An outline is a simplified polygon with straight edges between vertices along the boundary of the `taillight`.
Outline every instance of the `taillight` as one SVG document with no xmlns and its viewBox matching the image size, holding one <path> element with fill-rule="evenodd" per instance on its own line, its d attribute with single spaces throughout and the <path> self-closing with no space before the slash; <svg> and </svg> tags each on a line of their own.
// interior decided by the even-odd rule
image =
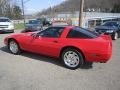
<svg viewBox="0 0 120 90">
<path fill-rule="evenodd" d="M 104 38 L 103 39 L 112 41 L 112 39 L 110 35 L 101 35 L 100 37 Z"/>
</svg>

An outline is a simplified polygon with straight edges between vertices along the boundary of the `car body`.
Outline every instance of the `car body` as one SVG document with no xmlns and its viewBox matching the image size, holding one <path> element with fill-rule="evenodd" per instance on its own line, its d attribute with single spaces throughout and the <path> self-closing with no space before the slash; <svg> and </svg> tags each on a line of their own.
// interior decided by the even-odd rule
<svg viewBox="0 0 120 90">
<path fill-rule="evenodd" d="M 107 35 L 103 35 L 99 36 L 92 32 L 85 29 L 73 26 L 53 26 L 55 27 L 50 27 L 43 31 L 39 32 L 23 33 L 11 35 L 5 38 L 4 42 L 8 47 L 10 51 L 14 54 L 18 54 L 20 50 L 23 50 L 35 53 L 41 54 L 52 57 L 58 58 L 62 57 L 62 59 L 64 62 L 65 66 L 71 69 L 75 69 L 78 68 L 79 65 L 72 66 L 69 63 L 70 60 L 72 64 L 78 61 L 78 57 L 77 56 L 81 57 L 80 61 L 82 61 L 81 65 L 82 64 L 85 62 L 101 62 L 105 63 L 106 62 L 110 59 L 112 52 L 112 42 L 111 37 Z M 17 48 L 15 47 L 20 47 L 16 49 L 12 51 L 12 49 Z M 73 62 L 71 61 L 73 60 L 76 59 L 75 62 Z M 65 63 L 65 60 L 69 60 L 67 61 Z M 65 56 L 66 54 L 66 58 Z M 14 44 L 15 43 L 17 44 Z M 16 50 L 18 51 L 15 51 Z M 80 62 L 79 63 L 80 65 Z"/>
<path fill-rule="evenodd" d="M 14 31 L 14 25 L 10 19 L 5 17 L 0 17 L 0 33 L 8 32 L 13 33 Z"/>
<path fill-rule="evenodd" d="M 97 26 L 95 29 L 95 31 L 101 34 L 103 34 L 110 35 L 114 41 L 115 40 L 118 38 L 120 38 L 120 22 L 116 21 L 109 21 L 104 23 L 100 26 Z"/>
<path fill-rule="evenodd" d="M 42 24 L 44 26 L 51 26 L 52 24 L 52 22 L 48 20 L 46 19 L 48 18 L 40 18 L 36 19 L 39 20 Z"/>
<path fill-rule="evenodd" d="M 25 30 L 21 31 L 24 32 L 31 32 L 38 31 L 42 30 L 42 23 L 38 20 L 29 20 L 25 27 Z"/>
</svg>

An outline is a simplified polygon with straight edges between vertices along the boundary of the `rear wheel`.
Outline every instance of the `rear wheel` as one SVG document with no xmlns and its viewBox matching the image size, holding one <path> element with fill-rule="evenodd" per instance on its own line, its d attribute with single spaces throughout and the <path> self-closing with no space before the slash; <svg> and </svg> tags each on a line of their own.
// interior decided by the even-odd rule
<svg viewBox="0 0 120 90">
<path fill-rule="evenodd" d="M 20 48 L 18 44 L 15 40 L 10 40 L 8 46 L 9 49 L 11 53 L 15 54 L 16 55 L 20 53 Z"/>
<path fill-rule="evenodd" d="M 112 40 L 117 40 L 118 38 L 118 34 L 119 33 L 115 32 L 112 38 L 114 39 Z"/>
<path fill-rule="evenodd" d="M 64 66 L 68 68 L 73 70 L 78 68 L 84 64 L 84 61 L 83 56 L 78 50 L 70 48 L 65 49 L 62 53 L 62 59 Z"/>
</svg>

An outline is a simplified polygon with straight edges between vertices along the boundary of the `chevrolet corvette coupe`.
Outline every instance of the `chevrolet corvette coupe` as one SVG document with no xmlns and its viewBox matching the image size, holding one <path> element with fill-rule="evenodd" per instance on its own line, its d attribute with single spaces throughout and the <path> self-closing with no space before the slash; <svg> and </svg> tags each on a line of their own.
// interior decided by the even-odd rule
<svg viewBox="0 0 120 90">
<path fill-rule="evenodd" d="M 14 34 L 9 36 L 4 39 L 4 43 L 8 46 L 8 48 L 11 52 L 12 53 L 16 55 L 16 54 L 20 54 L 21 51 L 27 51 L 44 55 L 57 58 L 60 58 L 65 66 L 70 69 L 76 69 L 79 67 L 84 65 L 84 63 L 89 62 L 94 63 L 92 62 L 97 62 L 106 63 L 110 58 L 112 54 L 112 41 L 110 36 L 104 35 L 98 35 L 95 33 L 85 29 L 79 27 L 73 26 L 52 26 L 54 27 L 50 27 L 43 31 L 37 32 L 30 32 L 26 33 Z"/>
</svg>

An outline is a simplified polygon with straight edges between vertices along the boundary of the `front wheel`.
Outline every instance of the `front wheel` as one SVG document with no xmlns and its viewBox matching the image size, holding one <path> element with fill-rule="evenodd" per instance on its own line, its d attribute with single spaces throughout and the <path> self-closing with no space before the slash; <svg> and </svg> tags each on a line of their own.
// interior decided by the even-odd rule
<svg viewBox="0 0 120 90">
<path fill-rule="evenodd" d="M 69 48 L 67 49 L 65 49 L 62 54 L 62 59 L 64 66 L 70 69 L 74 70 L 78 68 L 84 64 L 84 61 L 83 56 L 78 50 Z"/>
<path fill-rule="evenodd" d="M 20 49 L 18 43 L 14 40 L 10 40 L 8 46 L 9 49 L 11 53 L 15 54 L 16 55 L 20 53 Z"/>
</svg>

